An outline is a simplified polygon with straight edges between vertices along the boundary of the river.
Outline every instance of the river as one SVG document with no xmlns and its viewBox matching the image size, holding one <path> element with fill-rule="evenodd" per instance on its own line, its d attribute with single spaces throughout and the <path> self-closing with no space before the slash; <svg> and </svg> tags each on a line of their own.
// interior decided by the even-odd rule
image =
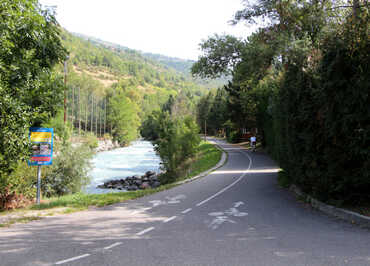
<svg viewBox="0 0 370 266">
<path fill-rule="evenodd" d="M 129 176 L 138 175 L 143 175 L 147 171 L 151 170 L 152 171 L 159 172 L 160 160 L 159 156 L 155 153 L 153 145 L 147 141 L 138 140 L 133 142 L 130 146 L 116 149 L 110 151 L 100 152 L 95 155 L 91 162 L 92 164 L 92 169 L 88 172 L 92 182 L 84 189 L 85 193 L 92 194 L 96 194 L 112 192 L 112 190 L 97 188 L 97 185 L 104 183 L 106 181 L 114 179 L 123 179 Z"/>
</svg>

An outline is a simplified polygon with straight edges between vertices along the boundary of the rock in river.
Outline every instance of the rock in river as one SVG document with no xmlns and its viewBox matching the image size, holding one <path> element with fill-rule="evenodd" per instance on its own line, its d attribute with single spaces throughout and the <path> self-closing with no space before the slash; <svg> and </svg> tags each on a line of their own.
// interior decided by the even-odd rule
<svg viewBox="0 0 370 266">
<path fill-rule="evenodd" d="M 103 183 L 105 184 L 98 185 L 97 188 L 106 189 L 115 189 L 120 190 L 133 191 L 141 189 L 157 188 L 161 185 L 159 179 L 158 181 L 158 176 L 155 172 L 151 171 L 147 171 L 143 176 L 136 175 L 127 177 L 124 179 L 110 180 Z"/>
</svg>

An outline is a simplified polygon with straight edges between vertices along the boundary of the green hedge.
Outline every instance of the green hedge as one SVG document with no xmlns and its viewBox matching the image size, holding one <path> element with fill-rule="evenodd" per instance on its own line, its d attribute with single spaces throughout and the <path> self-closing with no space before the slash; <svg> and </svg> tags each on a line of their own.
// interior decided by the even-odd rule
<svg viewBox="0 0 370 266">
<path fill-rule="evenodd" d="M 346 203 L 359 204 L 370 201 L 370 127 L 369 86 L 370 82 L 369 59 L 370 44 L 367 37 L 359 31 L 343 31 L 331 35 L 323 42 L 322 51 L 316 68 L 307 69 L 307 62 L 296 62 L 288 64 L 279 90 L 276 123 L 280 125 L 279 136 L 279 161 L 288 174 L 292 182 L 300 186 L 304 191 L 321 200 L 340 205 Z"/>
</svg>

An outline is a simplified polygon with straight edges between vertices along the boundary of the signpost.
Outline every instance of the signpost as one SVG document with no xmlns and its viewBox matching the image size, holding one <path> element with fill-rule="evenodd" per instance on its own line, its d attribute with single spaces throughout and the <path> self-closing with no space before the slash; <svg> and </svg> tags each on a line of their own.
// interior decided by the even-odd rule
<svg viewBox="0 0 370 266">
<path fill-rule="evenodd" d="M 30 127 L 29 138 L 31 142 L 32 148 L 32 154 L 30 160 L 28 161 L 28 165 L 38 165 L 37 178 L 37 204 L 40 204 L 40 197 L 41 191 L 40 193 L 41 181 L 41 165 L 52 165 L 53 143 L 53 128 L 48 128 Z"/>
</svg>

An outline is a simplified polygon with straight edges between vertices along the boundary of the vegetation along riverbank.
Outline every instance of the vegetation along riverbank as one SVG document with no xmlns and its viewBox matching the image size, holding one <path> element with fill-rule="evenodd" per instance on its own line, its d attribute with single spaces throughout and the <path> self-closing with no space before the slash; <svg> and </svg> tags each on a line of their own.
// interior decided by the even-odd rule
<svg viewBox="0 0 370 266">
<path fill-rule="evenodd" d="M 16 223 L 28 222 L 34 220 L 41 219 L 46 216 L 54 215 L 73 212 L 83 210 L 93 206 L 100 207 L 141 197 L 148 195 L 174 187 L 176 182 L 182 180 L 193 177 L 211 168 L 218 163 L 221 158 L 221 151 L 210 143 L 202 142 L 200 145 L 195 157 L 193 159 L 193 163 L 191 169 L 188 171 L 186 176 L 181 176 L 172 183 L 164 185 L 154 189 L 139 190 L 137 191 L 121 192 L 102 194 L 92 194 L 76 193 L 58 197 L 54 197 L 43 199 L 40 205 L 30 205 L 27 207 L 9 211 L 4 211 L 0 213 L 0 227 L 7 226 Z"/>
</svg>

